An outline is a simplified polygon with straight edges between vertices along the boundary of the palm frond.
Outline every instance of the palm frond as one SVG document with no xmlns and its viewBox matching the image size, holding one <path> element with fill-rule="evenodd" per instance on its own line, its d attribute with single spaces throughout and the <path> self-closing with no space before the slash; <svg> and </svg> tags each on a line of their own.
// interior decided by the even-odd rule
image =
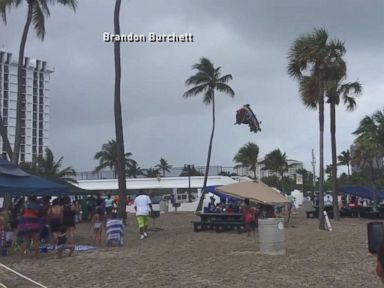
<svg viewBox="0 0 384 288">
<path fill-rule="evenodd" d="M 210 82 L 211 77 L 212 76 L 203 71 L 198 71 L 197 73 L 186 80 L 185 83 L 187 85 L 195 85 L 206 84 Z"/>
<path fill-rule="evenodd" d="M 200 62 L 193 65 L 193 69 L 195 69 L 199 71 L 203 71 L 207 73 L 209 75 L 214 75 L 215 71 L 215 70 L 214 66 L 210 60 L 204 57 L 203 56 L 200 60 Z"/>
<path fill-rule="evenodd" d="M 13 7 L 17 7 L 24 1 L 22 0 L 1 0 L 0 3 L 0 13 L 3 20 L 6 25 L 7 23 L 7 17 L 6 13 L 7 8 L 10 9 Z"/>
<path fill-rule="evenodd" d="M 47 0 L 35 0 L 36 4 L 34 5 L 38 5 L 41 9 L 45 16 L 49 17 L 50 15 L 50 11 L 48 5 Z"/>
<path fill-rule="evenodd" d="M 212 102 L 214 95 L 214 90 L 210 88 L 210 89 L 207 90 L 204 94 L 203 103 L 207 105 L 208 105 Z"/>
<path fill-rule="evenodd" d="M 221 83 L 227 83 L 230 81 L 228 80 L 233 80 L 233 78 L 231 74 L 228 74 L 223 76 L 219 78 L 218 77 L 218 82 Z"/>
<path fill-rule="evenodd" d="M 78 1 L 76 0 L 56 0 L 56 1 L 64 6 L 68 6 L 74 10 L 75 11 L 78 5 Z"/>
<path fill-rule="evenodd" d="M 208 84 L 203 84 L 201 85 L 200 85 L 193 87 L 185 92 L 183 95 L 184 98 L 188 98 L 192 96 L 196 96 L 196 95 L 201 93 L 210 88 Z"/>
<path fill-rule="evenodd" d="M 44 14 L 38 2 L 34 2 L 32 10 L 32 22 L 37 36 L 42 40 L 44 40 L 45 34 L 45 21 Z"/>
<path fill-rule="evenodd" d="M 299 83 L 299 90 L 301 99 L 303 104 L 308 108 L 312 109 L 316 109 L 317 107 L 318 101 L 318 97 L 317 95 L 318 91 L 317 82 L 315 78 L 315 77 L 304 76 L 300 78 Z"/>
<path fill-rule="evenodd" d="M 221 92 L 228 94 L 229 96 L 233 98 L 235 95 L 235 93 L 229 85 L 222 83 L 216 83 L 216 86 L 215 86 L 218 91 Z"/>
</svg>

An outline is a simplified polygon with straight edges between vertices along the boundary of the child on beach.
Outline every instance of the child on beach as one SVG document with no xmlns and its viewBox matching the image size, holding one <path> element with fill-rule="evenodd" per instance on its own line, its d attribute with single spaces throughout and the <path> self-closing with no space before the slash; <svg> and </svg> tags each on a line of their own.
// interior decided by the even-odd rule
<svg viewBox="0 0 384 288">
<path fill-rule="evenodd" d="M 97 246 L 101 246 L 101 238 L 103 222 L 103 217 L 101 209 L 99 208 L 93 216 L 91 222 L 91 229 L 93 229 L 94 235 L 94 245 Z"/>
<path fill-rule="evenodd" d="M 60 230 L 58 234 L 57 235 L 57 256 L 58 258 L 62 258 L 63 252 L 65 249 L 69 249 L 70 251 L 69 256 L 71 256 L 74 250 L 75 246 L 74 244 L 67 244 L 67 229 L 64 225 L 60 227 Z"/>
</svg>

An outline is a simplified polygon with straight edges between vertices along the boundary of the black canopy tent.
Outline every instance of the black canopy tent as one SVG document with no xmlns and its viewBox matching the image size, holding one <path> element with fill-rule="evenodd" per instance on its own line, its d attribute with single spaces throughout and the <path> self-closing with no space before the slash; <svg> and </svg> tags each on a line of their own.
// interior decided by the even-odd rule
<svg viewBox="0 0 384 288">
<path fill-rule="evenodd" d="M 37 196 L 68 195 L 69 191 L 68 187 L 45 179 L 41 177 L 31 175 L 25 172 L 18 167 L 6 160 L 0 158 L 0 194 L 5 195 L 9 197 L 30 196 L 34 195 Z"/>
</svg>

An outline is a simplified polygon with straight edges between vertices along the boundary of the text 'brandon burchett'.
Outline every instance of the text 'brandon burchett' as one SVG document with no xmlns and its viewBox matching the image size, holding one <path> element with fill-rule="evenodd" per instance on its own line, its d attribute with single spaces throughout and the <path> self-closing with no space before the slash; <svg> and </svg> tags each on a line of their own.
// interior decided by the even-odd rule
<svg viewBox="0 0 384 288">
<path fill-rule="evenodd" d="M 106 42 L 151 42 L 155 43 L 174 42 L 194 42 L 193 34 L 189 33 L 179 34 L 174 33 L 168 34 L 157 34 L 153 32 L 149 32 L 147 35 L 143 34 L 137 34 L 133 33 L 127 34 L 111 34 L 107 32 L 103 32 L 103 41 Z"/>
</svg>

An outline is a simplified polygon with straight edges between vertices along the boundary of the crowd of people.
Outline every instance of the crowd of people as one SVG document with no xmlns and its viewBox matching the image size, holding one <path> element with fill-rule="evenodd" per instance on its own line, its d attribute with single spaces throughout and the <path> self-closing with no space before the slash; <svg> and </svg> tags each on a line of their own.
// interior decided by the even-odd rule
<svg viewBox="0 0 384 288">
<path fill-rule="evenodd" d="M 258 219 L 271 218 L 275 218 L 278 213 L 278 208 L 271 205 L 265 205 L 261 204 L 251 203 L 250 199 L 245 198 L 243 202 L 241 203 L 237 201 L 235 202 L 229 202 L 224 199 L 220 199 L 220 203 L 215 203 L 216 201 L 215 197 L 211 196 L 210 201 L 206 210 L 204 211 L 207 213 L 225 213 L 230 214 L 235 213 L 239 213 L 243 214 L 243 218 L 245 229 L 250 237 L 251 232 L 254 232 L 258 225 Z"/>
<path fill-rule="evenodd" d="M 26 201 L 24 197 L 14 199 L 9 209 L 0 211 L 0 245 L 3 255 L 7 253 L 5 250 L 11 246 L 17 247 L 22 256 L 32 254 L 37 257 L 41 251 L 43 251 L 42 247 L 51 244 L 52 249 L 56 250 L 58 257 L 62 256 L 64 250 L 68 249 L 70 256 L 75 248 L 75 228 L 77 223 L 82 220 L 85 206 L 87 211 L 87 218 L 90 222 L 90 228 L 92 235 L 94 245 L 101 245 L 102 239 L 102 230 L 106 232 L 107 240 L 107 244 L 111 245 L 115 243 L 119 245 L 123 245 L 123 219 L 117 219 L 117 215 L 118 199 L 112 199 L 110 194 L 104 200 L 98 195 L 97 197 L 89 196 L 82 204 L 79 199 L 71 200 L 69 196 L 56 198 L 52 200 L 51 197 L 43 197 L 39 198 L 35 196 L 28 197 Z"/>
<path fill-rule="evenodd" d="M 2 211 L 0 215 L 0 233 L 3 235 L 2 248 L 10 244 L 15 244 L 20 247 L 20 253 L 23 256 L 31 252 L 37 257 L 40 252 L 40 248 L 41 244 L 47 244 L 50 242 L 57 251 L 60 257 L 64 248 L 68 248 L 71 255 L 75 246 L 74 237 L 76 220 L 80 211 L 80 207 L 77 201 L 72 202 L 69 197 L 57 198 L 52 201 L 50 197 L 43 197 L 38 199 L 36 196 L 31 196 L 26 200 L 22 197 L 15 200 L 7 211 Z"/>
</svg>

